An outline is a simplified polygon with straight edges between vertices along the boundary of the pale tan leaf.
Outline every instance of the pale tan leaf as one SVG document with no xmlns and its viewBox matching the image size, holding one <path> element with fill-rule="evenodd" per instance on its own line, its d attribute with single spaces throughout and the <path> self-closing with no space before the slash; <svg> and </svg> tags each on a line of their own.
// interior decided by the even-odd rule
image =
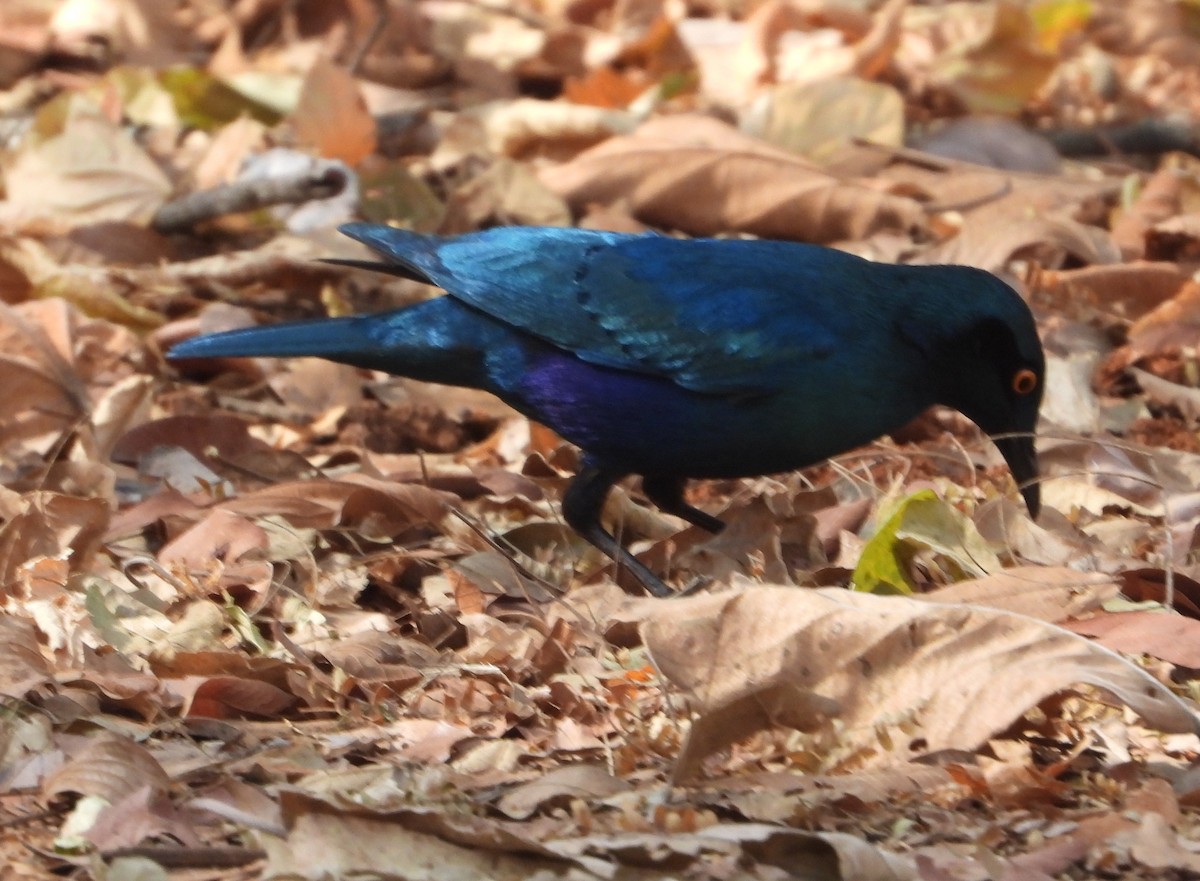
<svg viewBox="0 0 1200 881">
<path fill-rule="evenodd" d="M 156 759 L 144 747 L 129 739 L 110 735 L 101 735 L 91 742 L 46 780 L 42 788 L 42 797 L 48 800 L 58 795 L 69 792 L 87 796 L 99 796 L 114 804 L 146 786 L 155 791 L 168 788 L 169 778 Z"/>
<path fill-rule="evenodd" d="M 1058 60 L 1039 46 L 1031 17 L 1026 8 L 1008 0 L 990 3 L 949 3 L 936 10 L 925 8 L 908 20 L 909 28 L 933 31 L 933 41 L 941 51 L 933 61 L 931 73 L 936 80 L 954 91 L 971 111 L 1012 114 L 1033 96 L 1054 70 Z"/>
<path fill-rule="evenodd" d="M 452 824 L 449 817 L 408 811 L 376 816 L 363 809 L 343 809 L 300 793 L 285 791 L 281 796 L 287 838 L 263 835 L 260 840 L 268 855 L 264 878 L 288 878 L 317 879 L 372 874 L 418 881 L 444 881 L 486 878 L 498 881 L 522 881 L 529 878 L 594 878 L 591 872 L 568 876 L 568 869 L 588 862 L 578 858 L 568 863 L 531 839 L 525 840 L 482 819 L 461 816 Z"/>
<path fill-rule="evenodd" d="M 444 234 L 464 233 L 490 225 L 499 220 L 507 224 L 543 226 L 570 226 L 571 214 L 564 200 L 544 185 L 528 164 L 503 158 L 492 163 L 488 169 L 456 189 L 448 199 L 439 229 Z"/>
<path fill-rule="evenodd" d="M 132 848 L 149 839 L 168 836 L 189 846 L 200 846 L 201 842 L 194 829 L 194 821 L 185 816 L 172 802 L 169 795 L 159 788 L 146 785 L 132 792 L 100 813 L 95 824 L 87 831 L 86 836 L 97 848 L 107 851 L 122 848 Z"/>
<path fill-rule="evenodd" d="M 859 749 L 858 762 L 903 757 L 941 749 L 973 749 L 1046 697 L 1085 683 L 1106 690 L 1162 731 L 1200 731 L 1196 717 L 1160 683 L 1117 655 L 1061 629 L 1027 617 L 983 607 L 935 605 L 905 597 L 885 597 L 831 589 L 803 590 L 761 587 L 662 603 L 641 627 L 648 650 L 663 674 L 692 697 L 698 715 L 680 758 L 675 777 L 685 777 L 712 751 L 774 723 L 812 730 L 836 724 L 839 749 Z M 881 739 L 881 730 L 898 724 L 905 733 Z"/>
<path fill-rule="evenodd" d="M 769 143 L 797 153 L 822 164 L 830 164 L 858 138 L 893 147 L 902 146 L 904 134 L 904 97 L 892 87 L 855 78 L 833 78 L 811 83 L 782 85 L 765 94 L 751 111 L 751 116 L 743 122 L 743 129 L 762 138 Z"/>
<path fill-rule="evenodd" d="M 98 108 L 79 110 L 62 132 L 46 140 L 31 143 L 18 153 L 5 173 L 8 216 L 21 218 L 51 216 L 81 225 L 103 221 L 148 221 L 171 193 L 171 184 L 158 166 L 133 139 L 131 135 L 105 118 Z"/>
<path fill-rule="evenodd" d="M 1022 198 L 1010 198 L 999 204 L 990 204 L 970 214 L 956 237 L 937 247 L 923 252 L 920 259 L 921 263 L 955 263 L 976 266 L 993 272 L 1002 270 L 1015 257 L 1032 252 L 1042 256 L 1041 263 L 1051 266 L 1061 264 L 1069 257 L 1086 264 L 1114 264 L 1120 262 L 1120 254 L 1108 231 L 1078 222 L 1063 211 L 1046 211 L 1030 217 L 1030 203 Z"/>
<path fill-rule="evenodd" d="M 1137 381 L 1148 399 L 1163 404 L 1176 408 L 1185 419 L 1193 423 L 1200 420 L 1200 389 L 1170 381 L 1135 367 L 1129 367 L 1128 371 Z"/>
<path fill-rule="evenodd" d="M 1111 577 L 1098 573 L 1082 572 L 1064 567 L 1023 566 L 999 570 L 983 577 L 961 581 L 918 596 L 922 600 L 940 603 L 959 603 L 986 606 L 1016 613 L 1052 623 L 1079 616 L 1098 608 L 1105 601 L 1120 594 L 1120 585 Z"/>
<path fill-rule="evenodd" d="M 635 129 L 637 117 L 626 111 L 569 103 L 565 101 L 550 102 L 528 99 L 518 100 L 490 105 L 473 113 L 482 123 L 487 144 L 497 155 L 512 157 L 526 157 L 531 154 L 572 155 L 581 149 L 614 136 L 626 134 Z"/>
<path fill-rule="evenodd" d="M 715 120 L 697 117 L 671 117 L 649 121 L 630 136 L 612 138 L 568 163 L 542 171 L 542 181 L 565 198 L 577 212 L 594 203 L 608 204 L 625 202 L 637 219 L 652 225 L 704 235 L 740 230 L 765 237 L 820 242 L 861 238 L 881 230 L 909 232 L 925 226 L 924 212 L 914 200 L 842 181 L 815 168 L 798 157 L 741 134 Z"/>
<path fill-rule="evenodd" d="M 496 806 L 505 814 L 515 819 L 525 819 L 537 812 L 553 806 L 569 804 L 572 799 L 584 799 L 588 801 L 605 798 L 631 789 L 629 784 L 615 776 L 603 765 L 591 763 L 576 763 L 554 769 L 537 780 L 522 784 L 506 792 Z"/>
<path fill-rule="evenodd" d="M 1136 320 L 1176 294 L 1190 277 L 1186 268 L 1173 263 L 1135 261 L 1126 263 L 1111 263 L 1058 271 L 1045 270 L 1037 273 L 1034 282 L 1038 296 L 1049 298 L 1055 309 L 1071 315 L 1086 306 L 1110 320 L 1125 321 Z"/>
</svg>

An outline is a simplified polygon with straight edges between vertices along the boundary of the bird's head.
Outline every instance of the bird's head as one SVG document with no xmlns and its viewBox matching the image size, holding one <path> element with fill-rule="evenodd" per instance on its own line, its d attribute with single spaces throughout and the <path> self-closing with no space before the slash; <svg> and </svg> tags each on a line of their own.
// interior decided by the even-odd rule
<svg viewBox="0 0 1200 881">
<path fill-rule="evenodd" d="M 966 267 L 920 267 L 947 274 L 933 280 L 941 297 L 930 297 L 925 304 L 937 311 L 917 310 L 924 313 L 917 326 L 909 323 L 903 334 L 921 348 L 933 364 L 938 402 L 959 410 L 990 436 L 1002 454 L 1020 488 L 1031 515 L 1036 518 L 1041 505 L 1034 437 L 1045 381 L 1045 357 L 1031 311 L 1016 292 L 990 273 Z"/>
</svg>

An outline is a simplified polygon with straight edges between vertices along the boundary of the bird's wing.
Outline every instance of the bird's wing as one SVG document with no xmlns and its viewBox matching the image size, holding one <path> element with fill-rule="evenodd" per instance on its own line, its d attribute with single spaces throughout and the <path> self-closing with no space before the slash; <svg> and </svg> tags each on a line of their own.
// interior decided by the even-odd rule
<svg viewBox="0 0 1200 881">
<path fill-rule="evenodd" d="M 704 393 L 754 396 L 774 392 L 789 382 L 788 372 L 808 360 L 828 357 L 846 337 L 847 327 L 837 300 L 840 291 L 857 280 L 859 259 L 823 248 L 774 242 L 694 241 L 557 228 L 500 228 L 445 240 L 364 224 L 352 224 L 344 231 L 398 262 L 402 274 L 431 281 L 457 300 L 598 365 L 662 376 L 685 388 Z"/>
</svg>

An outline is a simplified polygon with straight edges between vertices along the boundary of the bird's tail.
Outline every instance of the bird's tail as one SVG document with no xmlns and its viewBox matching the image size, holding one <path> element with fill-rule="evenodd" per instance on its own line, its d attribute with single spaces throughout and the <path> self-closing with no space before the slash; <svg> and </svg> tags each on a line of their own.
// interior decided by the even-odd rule
<svg viewBox="0 0 1200 881">
<path fill-rule="evenodd" d="M 372 338 L 369 325 L 356 316 L 332 319 L 318 319 L 261 327 L 252 327 L 197 337 L 175 345 L 167 356 L 172 360 L 226 357 L 296 357 L 307 356 L 324 357 L 333 360 L 345 360 L 344 356 L 368 352 L 379 344 Z"/>
<path fill-rule="evenodd" d="M 312 320 L 236 330 L 198 337 L 173 346 L 167 357 L 172 360 L 230 357 L 293 357 L 312 356 L 416 379 L 485 389 L 489 381 L 484 362 L 487 356 L 520 347 L 521 341 L 513 330 L 444 296 L 418 304 L 379 314 Z"/>
</svg>

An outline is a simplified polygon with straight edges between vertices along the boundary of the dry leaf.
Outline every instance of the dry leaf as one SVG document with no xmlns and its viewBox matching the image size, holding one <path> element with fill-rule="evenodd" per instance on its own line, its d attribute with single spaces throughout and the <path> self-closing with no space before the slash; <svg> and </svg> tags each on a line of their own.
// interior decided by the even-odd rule
<svg viewBox="0 0 1200 881">
<path fill-rule="evenodd" d="M 1164 610 L 1151 611 L 1103 612 L 1079 621 L 1067 622 L 1063 626 L 1075 632 L 1096 638 L 1099 643 L 1114 651 L 1135 654 L 1148 654 L 1187 668 L 1200 668 L 1200 621 Z"/>
<path fill-rule="evenodd" d="M 115 803 L 146 787 L 155 790 L 165 790 L 169 784 L 169 779 L 159 763 L 146 748 L 129 739 L 110 735 L 102 735 L 94 738 L 61 768 L 47 778 L 42 788 L 42 797 L 48 800 L 68 792 L 88 796 L 100 796 L 110 803 Z"/>
<path fill-rule="evenodd" d="M 703 236 L 737 230 L 765 237 L 820 242 L 862 237 L 880 230 L 911 231 L 924 226 L 923 213 L 915 201 L 843 182 L 782 151 L 739 134 L 715 120 L 692 117 L 676 117 L 648 122 L 631 136 L 613 138 L 561 166 L 545 169 L 540 178 L 578 211 L 589 205 L 627 202 L 632 213 L 644 223 Z"/>
<path fill-rule="evenodd" d="M 698 715 L 677 763 L 676 779 L 688 778 L 710 753 L 774 723 L 811 731 L 836 725 L 839 749 L 866 763 L 946 749 L 973 749 L 1045 698 L 1083 683 L 1098 686 L 1132 707 L 1147 723 L 1166 731 L 1200 731 L 1196 717 L 1162 685 L 1112 652 L 1034 619 L 982 607 L 936 605 L 908 598 L 865 595 L 838 589 L 794 589 L 763 587 L 674 601 L 650 612 L 640 631 L 661 673 L 692 697 Z M 899 725 L 894 741 L 881 736 L 881 729 Z"/>
<path fill-rule="evenodd" d="M 126 221 L 147 222 L 171 193 L 171 184 L 158 166 L 127 133 L 105 118 L 98 108 L 86 108 L 78 103 L 77 112 L 61 132 L 45 140 L 29 144 L 14 156 L 5 170 L 5 213 L 10 219 L 49 216 L 68 220 L 71 225 L 82 225 L 104 221 Z"/>
<path fill-rule="evenodd" d="M 354 166 L 375 151 L 377 142 L 375 122 L 352 75 L 343 68 L 322 57 L 310 68 L 302 86 L 299 100 L 291 116 L 291 122 L 300 143 L 315 147 L 318 155 Z"/>
<path fill-rule="evenodd" d="M 967 604 L 987 606 L 1054 623 L 1077 617 L 1097 609 L 1107 600 L 1114 598 L 1121 592 L 1118 582 L 1104 574 L 1083 572 L 1063 567 L 1039 566 L 1025 566 L 1003 569 L 983 577 L 961 581 L 916 597 L 927 601 L 950 604 Z"/>
</svg>

